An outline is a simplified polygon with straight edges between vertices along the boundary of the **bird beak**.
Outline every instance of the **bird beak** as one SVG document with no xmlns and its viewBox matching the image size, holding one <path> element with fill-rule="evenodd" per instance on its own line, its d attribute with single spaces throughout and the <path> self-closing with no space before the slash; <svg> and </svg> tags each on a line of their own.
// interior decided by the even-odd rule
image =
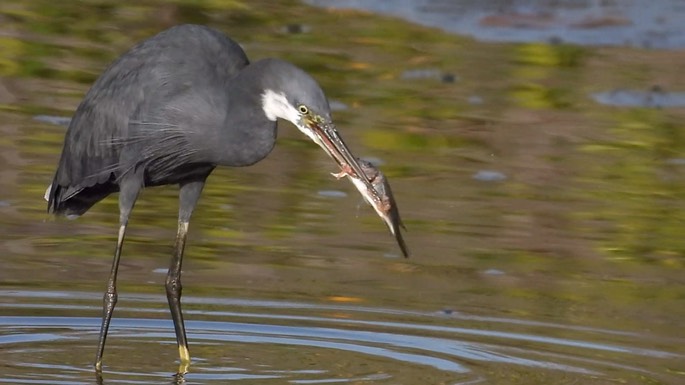
<svg viewBox="0 0 685 385">
<path fill-rule="evenodd" d="M 379 194 L 368 179 L 362 170 L 356 159 L 352 154 L 338 133 L 333 123 L 328 123 L 306 118 L 305 125 L 312 134 L 312 138 L 319 146 L 323 148 L 330 157 L 334 159 L 344 173 L 351 174 L 363 182 L 372 195 L 372 199 L 380 205 L 381 200 Z"/>
</svg>

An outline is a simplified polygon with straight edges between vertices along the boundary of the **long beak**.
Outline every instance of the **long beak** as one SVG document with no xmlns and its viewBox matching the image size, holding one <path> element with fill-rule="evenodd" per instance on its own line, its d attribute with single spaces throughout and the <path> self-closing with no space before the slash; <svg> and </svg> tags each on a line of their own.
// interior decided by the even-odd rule
<svg viewBox="0 0 685 385">
<path fill-rule="evenodd" d="M 361 167 L 340 136 L 332 123 L 322 124 L 315 122 L 309 122 L 309 126 L 318 140 L 318 144 L 336 161 L 343 171 L 349 173 L 350 170 L 359 180 L 363 181 L 368 190 L 372 193 L 372 197 L 376 202 L 380 203 L 381 199 L 374 187 L 363 172 Z"/>
</svg>

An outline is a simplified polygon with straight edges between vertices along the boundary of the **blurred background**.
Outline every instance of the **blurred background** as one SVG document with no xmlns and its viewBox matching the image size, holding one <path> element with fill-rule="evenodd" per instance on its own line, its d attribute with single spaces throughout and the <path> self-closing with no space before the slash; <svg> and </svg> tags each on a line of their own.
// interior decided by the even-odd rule
<svg viewBox="0 0 685 385">
<path fill-rule="evenodd" d="M 91 84 L 111 61 L 137 42 L 178 23 L 201 23 L 219 29 L 240 43 L 252 61 L 271 56 L 289 60 L 313 75 L 328 95 L 339 130 L 355 154 L 376 162 L 389 179 L 408 230 L 404 237 L 413 256 L 404 260 L 386 227 L 348 182 L 330 177 L 336 166 L 295 128 L 281 121 L 277 145 L 271 155 L 253 167 L 214 171 L 192 220 L 184 267 L 184 289 L 192 356 L 201 358 L 187 378 L 196 384 L 259 378 L 260 383 L 366 382 L 419 384 L 490 383 L 676 384 L 684 382 L 685 240 L 685 6 L 679 1 L 547 1 L 543 0 L 473 1 L 410 0 L 382 1 L 67 1 L 0 2 L 0 344 L 6 364 L 1 383 L 89 383 L 99 324 L 100 304 L 115 244 L 118 221 L 117 195 L 107 198 L 75 222 L 47 215 L 43 194 L 56 168 L 68 120 Z M 120 267 L 120 302 L 105 359 L 112 383 L 166 383 L 177 354 L 162 289 L 176 228 L 177 187 L 169 186 L 145 190 L 133 213 Z M 286 342 L 258 340 L 269 327 L 295 328 L 307 324 L 313 328 L 275 330 L 292 338 Z M 330 333 L 314 334 L 314 326 L 348 334 L 345 348 Z M 220 333 L 199 322 L 210 320 Z"/>
</svg>

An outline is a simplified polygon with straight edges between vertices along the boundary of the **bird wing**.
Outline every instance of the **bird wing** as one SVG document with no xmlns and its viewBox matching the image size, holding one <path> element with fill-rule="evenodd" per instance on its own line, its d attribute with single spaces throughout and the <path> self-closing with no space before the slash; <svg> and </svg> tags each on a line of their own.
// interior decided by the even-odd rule
<svg viewBox="0 0 685 385">
<path fill-rule="evenodd" d="M 165 31 L 137 45 L 112 63 L 95 82 L 77 109 L 66 134 L 62 156 L 52 184 L 47 194 L 49 211 L 57 211 L 58 204 L 97 184 L 111 184 L 113 191 L 117 190 L 118 179 L 142 160 L 162 157 L 177 160 L 175 149 L 182 148 L 182 137 L 178 125 L 165 119 L 164 104 L 192 89 L 198 89 L 209 84 L 217 87 L 217 79 L 225 81 L 249 63 L 240 46 L 221 33 L 205 27 L 190 25 L 183 25 Z M 154 131 L 156 135 L 148 136 L 143 135 Z M 148 153 L 144 151 L 147 142 Z"/>
</svg>

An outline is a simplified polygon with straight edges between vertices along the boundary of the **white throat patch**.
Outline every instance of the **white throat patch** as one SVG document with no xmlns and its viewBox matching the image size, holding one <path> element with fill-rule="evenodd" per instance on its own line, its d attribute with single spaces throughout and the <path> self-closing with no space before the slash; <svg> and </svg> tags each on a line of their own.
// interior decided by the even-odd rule
<svg viewBox="0 0 685 385">
<path fill-rule="evenodd" d="M 297 123 L 300 119 L 300 115 L 296 108 L 289 103 L 284 93 L 277 93 L 270 89 L 266 89 L 262 95 L 262 108 L 267 118 L 272 121 L 276 121 L 278 117 L 291 122 L 292 123 L 297 126 Z"/>
<path fill-rule="evenodd" d="M 262 107 L 267 118 L 272 121 L 276 121 L 279 118 L 289 121 L 308 137 L 323 148 L 323 144 L 315 134 L 306 125 L 302 123 L 302 119 L 300 114 L 296 108 L 289 103 L 284 93 L 277 93 L 270 89 L 266 89 L 262 96 Z"/>
</svg>

